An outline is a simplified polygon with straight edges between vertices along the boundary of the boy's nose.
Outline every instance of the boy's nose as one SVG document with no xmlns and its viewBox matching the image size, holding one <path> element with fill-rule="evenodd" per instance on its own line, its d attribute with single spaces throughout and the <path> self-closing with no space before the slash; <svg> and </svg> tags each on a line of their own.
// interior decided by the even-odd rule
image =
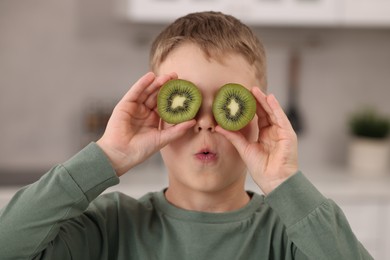
<svg viewBox="0 0 390 260">
<path fill-rule="evenodd" d="M 197 122 L 194 129 L 196 133 L 198 133 L 202 131 L 207 131 L 214 132 L 216 124 L 216 122 L 213 115 L 210 107 L 206 112 L 205 109 L 201 108 L 196 118 Z"/>
<path fill-rule="evenodd" d="M 206 119 L 204 118 L 200 118 L 199 120 L 198 118 L 197 124 L 195 126 L 195 132 L 199 133 L 199 132 L 203 131 L 207 131 L 214 132 L 215 128 L 215 124 L 213 119 L 211 120 Z"/>
</svg>

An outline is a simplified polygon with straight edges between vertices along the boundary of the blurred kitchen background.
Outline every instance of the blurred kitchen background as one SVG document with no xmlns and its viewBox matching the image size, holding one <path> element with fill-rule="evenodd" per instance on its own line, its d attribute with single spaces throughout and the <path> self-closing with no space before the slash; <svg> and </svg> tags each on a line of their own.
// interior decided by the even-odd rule
<svg viewBox="0 0 390 260">
<path fill-rule="evenodd" d="M 324 194 L 334 199 L 342 208 L 359 238 L 376 259 L 390 259 L 390 251 L 387 246 L 390 242 L 390 167 L 386 166 L 375 172 L 352 170 L 349 164 L 350 143 L 353 138 L 349 129 L 350 115 L 362 107 L 370 107 L 389 118 L 390 110 L 390 2 L 381 0 L 248 0 L 244 1 L 224 0 L 201 1 L 191 0 L 123 0 L 111 1 L 97 0 L 69 1 L 49 0 L 1 0 L 0 5 L 0 207 L 4 206 L 18 188 L 34 181 L 54 165 L 65 161 L 91 141 L 98 140 L 114 105 L 135 81 L 148 70 L 148 57 L 151 41 L 168 22 L 185 13 L 203 10 L 218 10 L 235 15 L 251 26 L 265 45 L 268 56 L 269 92 L 275 94 L 285 109 L 290 111 L 290 97 L 295 95 L 294 112 L 300 120 L 299 143 L 300 166 L 303 171 Z M 130 173 L 122 177 L 121 184 L 109 190 L 119 190 L 137 198 L 149 190 L 159 190 L 167 184 L 166 173 L 158 154 Z M 248 189 L 259 191 L 248 178 Z M 389 137 L 381 142 L 390 147 Z"/>
</svg>

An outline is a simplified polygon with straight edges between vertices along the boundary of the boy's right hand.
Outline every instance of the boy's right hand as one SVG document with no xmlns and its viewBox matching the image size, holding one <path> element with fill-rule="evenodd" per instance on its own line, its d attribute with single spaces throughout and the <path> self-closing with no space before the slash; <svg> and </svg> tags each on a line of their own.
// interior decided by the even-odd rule
<svg viewBox="0 0 390 260">
<path fill-rule="evenodd" d="M 173 73 L 156 77 L 151 71 L 139 79 L 124 96 L 115 107 L 103 135 L 97 142 L 100 147 L 108 157 L 118 176 L 121 176 L 133 167 L 142 162 L 173 140 L 183 135 L 187 130 L 195 125 L 195 120 L 184 122 L 163 130 L 159 130 L 159 125 L 160 119 L 156 111 L 157 105 L 157 94 L 160 86 L 169 80 L 177 78 L 177 74 Z"/>
</svg>

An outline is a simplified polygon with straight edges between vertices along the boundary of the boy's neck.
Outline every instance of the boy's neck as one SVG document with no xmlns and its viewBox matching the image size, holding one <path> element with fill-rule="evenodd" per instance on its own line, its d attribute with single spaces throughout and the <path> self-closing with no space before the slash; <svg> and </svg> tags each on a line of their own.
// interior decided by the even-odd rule
<svg viewBox="0 0 390 260">
<path fill-rule="evenodd" d="M 179 188 L 170 187 L 165 191 L 165 196 L 168 201 L 169 202 L 177 207 L 187 210 L 197 211 L 201 212 L 218 213 L 227 212 L 237 210 L 243 207 L 248 204 L 251 198 L 247 192 L 242 188 L 234 188 L 237 190 L 227 189 L 226 191 L 218 192 L 186 191 Z"/>
</svg>

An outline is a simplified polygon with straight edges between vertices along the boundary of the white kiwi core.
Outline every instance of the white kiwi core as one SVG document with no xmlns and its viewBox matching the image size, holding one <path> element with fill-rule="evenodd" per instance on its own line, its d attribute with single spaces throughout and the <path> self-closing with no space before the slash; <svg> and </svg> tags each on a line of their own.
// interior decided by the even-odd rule
<svg viewBox="0 0 390 260">
<path fill-rule="evenodd" d="M 172 103 L 172 108 L 174 109 L 178 107 L 183 107 L 184 105 L 184 101 L 185 103 L 186 97 L 184 96 L 177 95 L 173 98 Z"/>
<path fill-rule="evenodd" d="M 240 108 L 239 103 L 237 103 L 235 99 L 231 99 L 229 105 L 226 107 L 229 109 L 230 113 L 231 116 L 235 116 L 239 110 Z"/>
</svg>

